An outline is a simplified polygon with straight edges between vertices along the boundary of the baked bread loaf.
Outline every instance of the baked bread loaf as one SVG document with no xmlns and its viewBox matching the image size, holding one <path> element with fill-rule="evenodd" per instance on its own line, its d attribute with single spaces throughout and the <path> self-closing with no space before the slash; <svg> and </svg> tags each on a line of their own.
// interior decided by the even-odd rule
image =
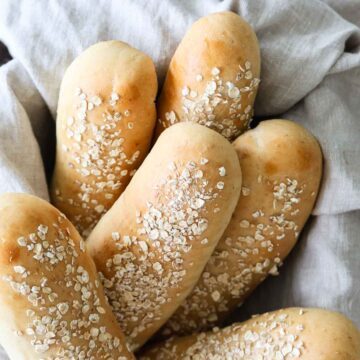
<svg viewBox="0 0 360 360">
<path fill-rule="evenodd" d="M 119 360 L 134 359 L 127 349 L 124 337 L 106 299 L 93 261 L 86 250 L 85 244 L 74 227 L 63 214 L 48 203 L 36 197 L 23 194 L 6 194 L 0 196 L 0 309 L 1 313 L 0 330 L 0 342 L 12 360 L 53 359 L 115 359 Z"/>
<path fill-rule="evenodd" d="M 288 360 L 292 359 L 307 360 L 360 360 L 360 333 L 353 323 L 341 314 L 320 309 L 289 308 L 257 316 L 245 322 L 233 325 L 221 330 L 217 328 L 211 332 L 179 338 L 173 338 L 165 342 L 154 346 L 140 357 L 141 360 L 188 360 L 192 359 L 201 360 L 215 359 L 248 360 Z"/>
<path fill-rule="evenodd" d="M 136 349 L 152 336 L 172 314 L 193 288 L 231 218 L 239 197 L 241 185 L 241 173 L 238 158 L 232 145 L 224 138 L 216 132 L 196 124 L 182 123 L 167 129 L 160 137 L 124 192 L 93 230 L 88 239 L 87 246 L 95 262 L 103 282 L 106 294 L 132 349 Z"/>
<path fill-rule="evenodd" d="M 76 58 L 66 71 L 61 85 L 57 116 L 57 150 L 55 171 L 53 177 L 51 194 L 54 205 L 62 211 L 78 229 L 82 236 L 86 237 L 101 217 L 112 205 L 126 187 L 130 179 L 147 154 L 156 120 L 155 99 L 157 91 L 157 79 L 153 62 L 148 56 L 120 41 L 107 41 L 93 45 Z"/>
<path fill-rule="evenodd" d="M 237 138 L 233 145 L 239 157 L 243 176 L 242 193 L 230 223 L 218 244 L 197 285 L 189 296 L 168 322 L 163 330 L 163 334 L 188 334 L 209 329 L 218 324 L 232 311 L 243 302 L 248 295 L 270 274 L 277 274 L 278 268 L 295 244 L 299 234 L 311 212 L 318 192 L 322 170 L 322 157 L 320 148 L 316 140 L 307 130 L 293 122 L 285 120 L 269 120 L 260 123 L 257 128 L 249 131 Z"/>
<path fill-rule="evenodd" d="M 190 121 L 198 123 L 214 129 L 230 140 L 234 138 L 247 129 L 253 113 L 253 105 L 258 88 L 260 71 L 260 55 L 258 42 L 255 34 L 250 25 L 237 14 L 230 12 L 221 12 L 208 15 L 195 22 L 188 31 L 179 45 L 171 61 L 163 88 L 157 105 L 158 109 L 158 115 L 157 134 L 161 133 L 164 129 L 178 122 Z"/>
</svg>

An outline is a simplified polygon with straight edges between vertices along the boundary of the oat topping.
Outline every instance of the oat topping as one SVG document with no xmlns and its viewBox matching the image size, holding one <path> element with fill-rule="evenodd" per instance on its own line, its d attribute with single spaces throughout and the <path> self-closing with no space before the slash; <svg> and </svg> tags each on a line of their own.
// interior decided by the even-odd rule
<svg viewBox="0 0 360 360">
<path fill-rule="evenodd" d="M 168 175 L 156 188 L 157 197 L 155 202 L 147 202 L 145 209 L 134 214 L 138 228 L 137 233 L 127 234 L 112 233 L 112 240 L 116 242 L 117 254 L 106 261 L 106 271 L 101 272 L 100 276 L 104 285 L 106 294 L 119 322 L 126 333 L 131 348 L 137 348 L 136 338 L 156 321 L 162 318 L 162 305 L 174 300 L 169 297 L 169 289 L 177 289 L 180 296 L 183 279 L 187 272 L 186 255 L 191 249 L 195 241 L 205 246 L 209 240 L 204 236 L 208 226 L 208 220 L 206 216 L 208 212 L 208 203 L 214 203 L 222 191 L 211 185 L 207 177 L 207 164 L 200 158 L 197 162 L 191 161 L 184 165 L 172 162 L 167 165 Z"/>
<path fill-rule="evenodd" d="M 226 174 L 226 169 L 224 167 L 220 167 L 219 169 L 219 173 L 221 177 L 225 176 Z"/>
<path fill-rule="evenodd" d="M 79 241 L 72 238 L 71 233 L 64 220 L 63 215 L 59 213 L 57 221 L 50 225 L 39 224 L 32 233 L 18 237 L 17 242 L 19 248 L 27 252 L 37 266 L 31 266 L 37 270 L 32 271 L 19 264 L 13 266 L 13 273 L 2 276 L 1 280 L 9 284 L 12 290 L 23 297 L 28 304 L 27 309 L 23 311 L 26 320 L 21 324 L 22 328 L 16 331 L 17 335 L 26 338 L 37 353 L 42 354 L 43 359 L 110 359 L 109 354 L 114 354 L 116 359 L 123 360 L 128 358 L 121 356 L 122 348 L 119 338 L 112 335 L 102 323 L 101 316 L 106 311 L 101 305 L 99 294 L 99 281 L 90 279 L 90 275 L 82 265 L 80 258 L 84 256 L 85 248 L 83 240 Z M 54 273 L 61 274 L 61 277 L 54 277 Z"/>
<path fill-rule="evenodd" d="M 241 192 L 242 196 L 249 196 L 250 194 L 250 189 L 246 187 L 242 187 Z"/>
<path fill-rule="evenodd" d="M 186 360 L 194 359 L 201 360 L 217 360 L 224 359 L 247 360 L 280 360 L 301 359 L 301 356 L 306 346 L 302 339 L 302 333 L 305 327 L 298 321 L 294 321 L 285 313 L 280 312 L 274 313 L 270 313 L 255 317 L 250 323 L 236 324 L 221 330 L 215 327 L 210 333 L 201 333 L 196 336 L 196 341 L 192 345 L 185 349 L 181 356 L 177 350 L 176 339 L 170 339 L 160 348 L 155 348 L 156 356 L 156 360 L 167 360 L 180 358 Z M 144 360 L 150 359 L 145 355 L 139 359 Z M 300 316 L 304 312 L 300 310 Z"/>
<path fill-rule="evenodd" d="M 224 182 L 220 181 L 216 184 L 217 189 L 222 190 L 224 187 Z"/>
<path fill-rule="evenodd" d="M 238 223 L 237 228 L 232 230 L 232 235 L 236 232 L 237 236 L 229 237 L 226 231 L 218 246 L 213 253 L 202 275 L 201 279 L 191 294 L 169 320 L 163 331 L 165 335 L 173 333 L 184 334 L 200 330 L 207 330 L 219 321 L 219 317 L 233 309 L 234 305 L 240 305 L 254 285 L 264 280 L 268 274 L 277 275 L 281 260 L 277 251 L 277 242 L 284 241 L 286 236 L 298 236 L 299 229 L 295 219 L 300 210 L 298 208 L 305 185 L 300 185 L 297 180 L 287 178 L 284 182 L 272 181 L 261 178 L 261 181 L 273 189 L 273 209 L 266 215 L 262 209 L 255 210 L 250 218 L 242 219 Z M 251 196 L 252 192 L 249 188 L 243 187 L 247 196 Z"/>
<path fill-rule="evenodd" d="M 113 91 L 107 100 L 98 95 L 87 94 L 79 88 L 74 92 L 78 100 L 74 114 L 68 117 L 62 128 L 66 134 L 68 146 L 64 145 L 61 150 L 66 153 L 68 159 L 67 166 L 79 173 L 79 178 L 72 184 L 79 190 L 74 198 L 66 197 L 62 194 L 61 189 L 55 189 L 55 195 L 57 200 L 78 209 L 78 214 L 72 220 L 83 237 L 87 237 L 99 219 L 113 203 L 108 200 L 115 199 L 119 196 L 121 189 L 128 181 L 127 176 L 131 176 L 135 173 L 129 170 L 141 155 L 138 150 L 131 154 L 125 153 L 124 144 L 126 140 L 126 128 L 130 131 L 134 128 L 130 110 L 126 109 L 122 112 L 118 111 L 121 101 L 121 96 Z M 96 121 L 90 122 L 88 118 L 89 112 L 96 112 L 97 117 Z"/>
<path fill-rule="evenodd" d="M 197 74 L 196 77 L 196 81 L 201 82 L 203 80 L 203 76 L 201 74 Z"/>
<path fill-rule="evenodd" d="M 217 67 L 211 68 L 211 79 L 204 85 L 204 89 L 202 93 L 198 93 L 186 85 L 180 90 L 182 98 L 182 109 L 183 115 L 180 115 L 171 110 L 165 114 L 165 122 L 162 123 L 164 127 L 175 124 L 180 121 L 192 121 L 211 128 L 219 132 L 228 139 L 232 139 L 241 133 L 248 125 L 251 119 L 253 112 L 252 106 L 248 105 L 243 108 L 244 99 L 246 100 L 251 98 L 256 90 L 260 81 L 258 78 L 254 78 L 251 69 L 251 63 L 247 60 L 244 67 L 239 66 L 239 70 L 235 77 L 232 81 L 226 81 L 221 76 L 221 69 Z M 198 74 L 195 78 L 198 83 L 202 83 L 204 79 L 203 74 Z"/>
</svg>

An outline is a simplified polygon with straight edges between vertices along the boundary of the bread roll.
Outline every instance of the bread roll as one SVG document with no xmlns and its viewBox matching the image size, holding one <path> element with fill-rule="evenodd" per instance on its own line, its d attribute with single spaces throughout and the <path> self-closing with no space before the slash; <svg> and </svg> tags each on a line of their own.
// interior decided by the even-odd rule
<svg viewBox="0 0 360 360">
<path fill-rule="evenodd" d="M 108 304 L 98 277 L 94 263 L 85 248 L 85 244 L 74 227 L 63 214 L 48 203 L 36 197 L 23 194 L 4 194 L 0 199 L 0 342 L 12 360 L 53 359 L 115 359 L 119 360 L 134 359 L 127 349 L 124 337 Z"/>
<path fill-rule="evenodd" d="M 165 342 L 154 346 L 140 357 L 141 360 L 188 360 L 192 359 L 201 360 L 217 359 L 246 360 L 288 360 L 292 359 L 307 360 L 360 360 L 360 332 L 351 321 L 339 313 L 318 309 L 289 308 L 257 316 L 245 322 L 233 325 L 221 330 L 215 328 L 212 332 L 189 336 L 182 338 L 173 338 Z"/>
<path fill-rule="evenodd" d="M 197 285 L 191 294 L 179 308 L 163 330 L 164 334 L 188 334 L 209 329 L 219 323 L 246 298 L 269 274 L 277 274 L 278 268 L 295 244 L 299 234 L 311 212 L 318 192 L 322 169 L 322 158 L 320 148 L 316 140 L 307 130 L 293 122 L 285 120 L 270 120 L 260 123 L 258 127 L 243 134 L 233 143 L 239 157 L 243 175 L 242 194 L 230 223 L 218 244 Z"/>
<path fill-rule="evenodd" d="M 52 201 L 56 207 L 63 211 L 77 228 L 85 238 L 101 217 L 112 205 L 126 187 L 130 179 L 147 154 L 156 118 L 154 101 L 157 91 L 157 80 L 154 65 L 151 59 L 141 52 L 120 41 L 106 41 L 92 46 L 85 51 L 68 67 L 63 79 L 60 91 L 57 118 L 57 148 L 56 163 L 52 186 Z"/>
<path fill-rule="evenodd" d="M 159 121 L 157 127 L 157 134 L 177 122 L 192 121 L 214 129 L 230 140 L 246 130 L 253 114 L 253 105 L 258 88 L 260 71 L 260 57 L 258 41 L 254 32 L 249 24 L 239 16 L 231 12 L 222 12 L 206 16 L 194 23 L 181 42 L 172 58 L 166 78 L 158 104 L 158 115 Z"/>
<path fill-rule="evenodd" d="M 183 123 L 170 128 L 161 135 L 150 153 L 122 195 L 94 229 L 88 239 L 88 248 L 100 273 L 109 300 L 132 349 L 137 349 L 159 329 L 189 293 L 197 281 L 205 265 L 229 222 L 239 197 L 241 184 L 241 173 L 238 159 L 235 150 L 227 140 L 215 132 L 197 124 Z"/>
</svg>

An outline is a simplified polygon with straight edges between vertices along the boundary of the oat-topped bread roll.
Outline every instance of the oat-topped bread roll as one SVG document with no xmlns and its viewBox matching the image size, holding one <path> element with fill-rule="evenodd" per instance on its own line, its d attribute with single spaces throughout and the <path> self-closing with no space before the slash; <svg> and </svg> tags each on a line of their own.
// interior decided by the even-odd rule
<svg viewBox="0 0 360 360">
<path fill-rule="evenodd" d="M 166 78 L 158 104 L 158 115 L 157 134 L 177 122 L 191 121 L 207 126 L 217 131 L 230 140 L 235 138 L 246 129 L 253 113 L 253 105 L 258 88 L 260 71 L 260 56 L 258 42 L 255 34 L 249 24 L 239 16 L 231 12 L 222 12 L 206 16 L 194 23 L 181 42 L 172 58 Z"/>
<path fill-rule="evenodd" d="M 258 127 L 243 134 L 233 143 L 239 157 L 243 175 L 242 193 L 230 223 L 218 244 L 196 287 L 163 329 L 163 334 L 188 334 L 209 329 L 219 323 L 247 297 L 269 274 L 277 274 L 278 268 L 295 244 L 299 234 L 311 212 L 318 192 L 322 169 L 322 157 L 320 148 L 316 140 L 307 130 L 293 122 L 285 120 L 269 120 L 261 123 Z"/>
<path fill-rule="evenodd" d="M 221 329 L 215 328 L 212 332 L 193 335 L 181 338 L 173 338 L 161 344 L 157 344 L 140 356 L 140 360 L 207 360 L 211 359 L 252 360 L 289 360 L 293 359 L 306 360 L 360 360 L 360 332 L 351 321 L 339 313 L 318 309 L 289 308 L 268 313 L 254 317 L 250 320 Z"/>
<path fill-rule="evenodd" d="M 61 360 L 109 359 L 117 360 L 134 359 L 127 349 L 125 339 L 107 302 L 93 261 L 85 248 L 85 244 L 74 227 L 63 214 L 48 203 L 36 197 L 23 194 L 4 194 L 0 199 L 0 342 L 12 360 L 52 359 Z"/>
<path fill-rule="evenodd" d="M 143 53 L 120 41 L 106 41 L 92 46 L 85 51 L 70 65 L 65 74 L 61 85 L 57 116 L 57 148 L 56 163 L 52 186 L 52 200 L 56 207 L 65 213 L 85 238 L 104 213 L 109 209 L 125 188 L 132 176 L 147 154 L 156 118 L 154 99 L 157 91 L 157 80 L 154 65 L 151 59 Z"/>
<path fill-rule="evenodd" d="M 238 159 L 235 150 L 227 140 L 215 132 L 197 124 L 182 123 L 168 129 L 161 135 L 150 153 L 122 195 L 94 229 L 88 239 L 88 248 L 100 273 L 106 293 L 132 348 L 135 349 L 144 343 L 172 314 L 189 293 L 197 281 L 205 265 L 229 222 L 239 197 L 241 184 L 241 173 Z"/>
</svg>

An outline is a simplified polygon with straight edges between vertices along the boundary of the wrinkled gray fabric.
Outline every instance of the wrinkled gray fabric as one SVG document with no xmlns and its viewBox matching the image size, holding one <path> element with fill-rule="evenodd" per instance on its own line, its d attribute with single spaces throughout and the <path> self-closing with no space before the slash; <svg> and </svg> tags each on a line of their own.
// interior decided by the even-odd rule
<svg viewBox="0 0 360 360">
<path fill-rule="evenodd" d="M 304 125 L 316 135 L 323 149 L 325 170 L 321 193 L 311 220 L 278 277 L 267 280 L 239 311 L 239 317 L 285 306 L 319 306 L 341 311 L 349 316 L 360 326 L 360 267 L 358 258 L 360 254 L 360 65 L 360 0 L 335 1 L 299 0 L 225 0 L 171 1 L 141 0 L 104 1 L 90 0 L 77 1 L 65 0 L 21 1 L 1 0 L 0 5 L 0 40 L 6 44 L 14 59 L 0 68 L 0 192 L 13 191 L 29 192 L 48 199 L 45 173 L 52 167 L 54 147 L 54 120 L 60 83 L 63 73 L 73 58 L 90 45 L 100 40 L 119 39 L 127 42 L 150 55 L 154 59 L 161 84 L 175 49 L 190 24 L 201 16 L 215 11 L 232 10 L 242 15 L 254 27 L 260 42 L 262 58 L 262 80 L 255 108 L 256 116 L 263 118 L 283 117 L 292 119 Z"/>
</svg>

